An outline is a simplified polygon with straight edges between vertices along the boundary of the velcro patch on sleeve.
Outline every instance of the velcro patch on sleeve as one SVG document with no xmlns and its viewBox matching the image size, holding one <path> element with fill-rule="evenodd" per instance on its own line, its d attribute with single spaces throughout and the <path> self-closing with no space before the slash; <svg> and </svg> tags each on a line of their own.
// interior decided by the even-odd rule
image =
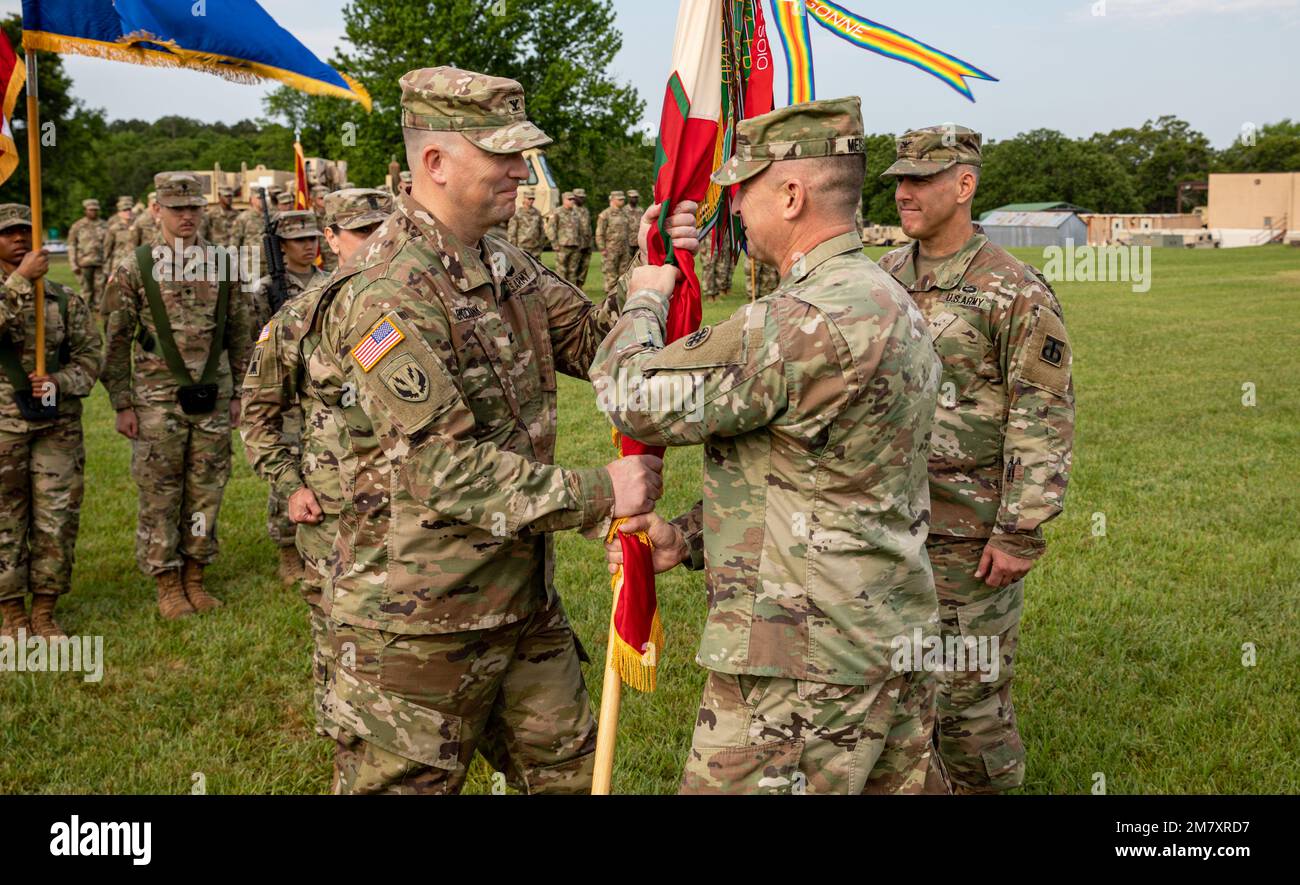
<svg viewBox="0 0 1300 885">
<path fill-rule="evenodd" d="M 271 338 L 273 321 L 272 321 L 265 324 L 261 331 L 257 340 L 258 345 L 267 341 Z"/>
<path fill-rule="evenodd" d="M 745 359 L 744 322 L 739 318 L 734 318 L 719 325 L 703 327 L 696 332 L 670 344 L 645 364 L 645 371 L 684 370 L 708 368 L 741 364 Z"/>
<path fill-rule="evenodd" d="M 1072 351 L 1064 322 L 1049 308 L 1040 305 L 1037 310 L 1034 328 L 1026 345 L 1020 378 L 1022 382 L 1060 396 L 1066 396 L 1069 389 L 1072 366 Z"/>
<path fill-rule="evenodd" d="M 351 355 L 365 373 L 369 373 L 378 363 L 387 354 L 406 337 L 390 315 L 381 318 L 351 350 Z"/>
</svg>

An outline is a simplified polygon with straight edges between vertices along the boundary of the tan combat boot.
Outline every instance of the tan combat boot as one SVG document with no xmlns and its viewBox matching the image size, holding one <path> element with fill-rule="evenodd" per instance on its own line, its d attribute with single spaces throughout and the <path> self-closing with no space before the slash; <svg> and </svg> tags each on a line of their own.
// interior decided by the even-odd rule
<svg viewBox="0 0 1300 885">
<path fill-rule="evenodd" d="M 47 638 L 66 638 L 66 635 L 52 616 L 58 599 L 58 595 L 48 594 L 34 594 L 30 620 L 32 632 L 37 635 Z"/>
<path fill-rule="evenodd" d="M 0 636 L 6 636 L 16 640 L 19 629 L 29 630 L 31 626 L 22 597 L 0 602 L 0 613 L 3 617 L 3 624 L 0 628 Z"/>
<path fill-rule="evenodd" d="M 285 588 L 292 588 L 296 582 L 304 577 L 304 566 L 302 558 L 295 547 L 279 547 L 279 564 L 277 572 L 280 581 Z"/>
<path fill-rule="evenodd" d="M 186 597 L 182 584 L 180 570 L 174 569 L 156 575 L 159 611 L 162 617 L 167 620 L 175 620 L 197 613 Z"/>
<path fill-rule="evenodd" d="M 182 576 L 182 582 L 185 596 L 196 612 L 203 613 L 213 610 L 224 605 L 221 601 L 207 593 L 203 584 L 204 565 L 196 560 L 185 558 Z"/>
</svg>

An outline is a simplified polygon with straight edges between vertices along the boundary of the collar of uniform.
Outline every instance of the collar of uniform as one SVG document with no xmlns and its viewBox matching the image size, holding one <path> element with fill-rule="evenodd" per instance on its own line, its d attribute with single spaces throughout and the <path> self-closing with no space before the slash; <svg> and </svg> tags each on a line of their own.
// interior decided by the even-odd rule
<svg viewBox="0 0 1300 885">
<path fill-rule="evenodd" d="M 925 285 L 921 285 L 922 280 L 915 280 L 912 291 L 927 291 L 934 288 L 945 290 L 954 288 L 961 283 L 975 257 L 988 242 L 981 226 L 976 223 L 972 237 L 963 245 L 961 249 L 936 270 Z M 919 253 L 919 242 L 913 242 L 912 247 L 911 263 L 915 269 L 915 260 Z"/>
<path fill-rule="evenodd" d="M 782 282 L 791 279 L 795 282 L 801 281 L 815 271 L 820 265 L 833 258 L 846 253 L 862 251 L 862 238 L 854 230 L 825 240 L 804 256 L 803 260 L 794 262 L 790 270 L 794 270 L 802 265 L 802 272 L 795 276 L 790 274 Z"/>
<path fill-rule="evenodd" d="M 465 293 L 483 285 L 494 285 L 494 277 L 484 264 L 479 249 L 467 249 L 454 233 L 428 210 L 406 193 L 399 193 L 395 201 L 396 209 L 441 256 L 445 268 L 456 285 Z M 459 273 L 455 266 L 459 262 Z"/>
</svg>

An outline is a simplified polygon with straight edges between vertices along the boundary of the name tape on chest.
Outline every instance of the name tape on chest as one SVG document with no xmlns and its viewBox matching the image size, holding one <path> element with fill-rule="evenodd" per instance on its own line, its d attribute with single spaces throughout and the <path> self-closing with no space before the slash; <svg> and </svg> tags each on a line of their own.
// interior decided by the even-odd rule
<svg viewBox="0 0 1300 885">
<path fill-rule="evenodd" d="M 367 334 L 352 349 L 351 354 L 363 371 L 369 373 L 379 361 L 403 340 L 405 336 L 389 318 L 385 317 L 375 324 Z"/>
</svg>

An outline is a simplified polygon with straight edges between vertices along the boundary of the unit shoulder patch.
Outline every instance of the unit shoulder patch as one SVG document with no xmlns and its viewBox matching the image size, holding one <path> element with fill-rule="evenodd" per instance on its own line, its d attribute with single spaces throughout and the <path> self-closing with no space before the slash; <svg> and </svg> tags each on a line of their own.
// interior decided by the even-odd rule
<svg viewBox="0 0 1300 885">
<path fill-rule="evenodd" d="M 745 360 L 744 323 L 742 319 L 734 319 L 720 325 L 704 327 L 692 334 L 674 342 L 663 349 L 645 365 L 645 371 L 700 369 L 740 364 Z"/>
<path fill-rule="evenodd" d="M 1020 380 L 1027 384 L 1060 396 L 1068 395 L 1072 366 L 1072 351 L 1064 324 L 1053 311 L 1045 307 L 1038 307 L 1033 331 L 1026 346 Z"/>
</svg>

